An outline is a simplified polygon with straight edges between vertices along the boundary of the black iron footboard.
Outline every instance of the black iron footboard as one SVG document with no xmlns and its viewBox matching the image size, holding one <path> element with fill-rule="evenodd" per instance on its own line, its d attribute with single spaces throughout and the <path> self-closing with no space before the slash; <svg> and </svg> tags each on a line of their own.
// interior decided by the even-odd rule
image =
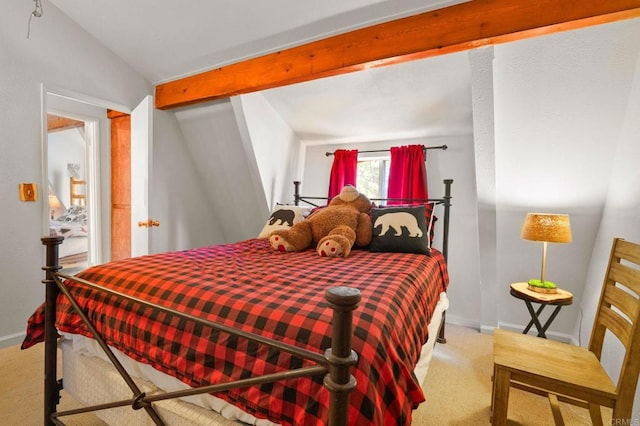
<svg viewBox="0 0 640 426">
<path fill-rule="evenodd" d="M 351 348 L 352 326 L 352 313 L 357 307 L 361 297 L 359 290 L 347 287 L 334 287 L 327 290 L 325 297 L 333 311 L 332 324 L 332 346 L 322 354 L 218 324 L 111 290 L 72 276 L 59 273 L 58 248 L 64 237 L 43 237 L 42 242 L 46 247 L 45 278 L 42 282 L 46 285 L 45 318 L 45 396 L 44 425 L 64 425 L 60 417 L 117 407 L 130 406 L 134 409 L 144 409 L 157 426 L 165 424 L 154 408 L 151 402 L 205 393 L 213 393 L 243 387 L 306 376 L 324 375 L 324 384 L 330 393 L 329 425 L 348 425 L 349 393 L 357 386 L 350 372 L 351 367 L 357 363 L 357 356 Z M 179 391 L 148 395 L 141 391 L 79 306 L 63 280 L 71 280 L 75 282 L 199 324 L 286 352 L 316 364 L 307 367 L 245 379 Z M 132 391 L 132 398 L 72 410 L 56 411 L 63 384 L 57 377 L 57 354 L 56 303 L 60 292 L 66 297 Z"/>
</svg>

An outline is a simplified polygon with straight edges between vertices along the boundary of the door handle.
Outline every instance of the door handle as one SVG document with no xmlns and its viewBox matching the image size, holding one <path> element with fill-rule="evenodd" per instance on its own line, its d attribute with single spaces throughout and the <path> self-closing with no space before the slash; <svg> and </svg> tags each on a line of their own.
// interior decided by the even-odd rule
<svg viewBox="0 0 640 426">
<path fill-rule="evenodd" d="M 153 227 L 158 227 L 160 226 L 160 222 L 157 220 L 148 219 L 147 221 L 139 221 L 138 223 L 138 227 L 148 228 Z"/>
</svg>

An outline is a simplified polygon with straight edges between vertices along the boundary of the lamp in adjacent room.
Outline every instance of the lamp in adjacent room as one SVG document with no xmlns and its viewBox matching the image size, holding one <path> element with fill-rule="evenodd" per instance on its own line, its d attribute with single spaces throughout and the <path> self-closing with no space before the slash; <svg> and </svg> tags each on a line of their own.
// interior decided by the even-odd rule
<svg viewBox="0 0 640 426">
<path fill-rule="evenodd" d="M 51 193 L 48 197 L 49 208 L 50 212 L 50 217 L 53 221 L 55 214 L 55 212 L 62 207 L 62 205 L 60 201 L 56 195 L 52 194 Z"/>
<path fill-rule="evenodd" d="M 570 243 L 572 239 L 570 225 L 569 216 L 565 214 L 528 213 L 522 228 L 521 235 L 523 239 L 531 241 L 538 241 L 543 243 L 543 247 L 541 273 L 540 280 L 534 279 L 529 280 L 528 285 L 529 289 L 535 291 L 545 293 L 556 293 L 556 286 L 552 281 L 545 281 L 547 248 L 547 243 Z"/>
</svg>

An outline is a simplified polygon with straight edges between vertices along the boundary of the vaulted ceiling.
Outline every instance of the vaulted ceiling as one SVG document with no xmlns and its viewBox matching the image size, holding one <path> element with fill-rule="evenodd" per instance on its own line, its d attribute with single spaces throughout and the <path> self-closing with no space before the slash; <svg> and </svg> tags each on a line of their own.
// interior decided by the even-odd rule
<svg viewBox="0 0 640 426">
<path fill-rule="evenodd" d="M 95 2 L 83 0 L 50 0 L 54 5 L 107 47 L 122 58 L 153 84 L 167 82 L 277 52 L 356 29 L 466 2 L 459 0 L 329 0 L 321 2 L 304 2 L 292 0 L 254 1 L 191 0 L 187 2 L 160 2 L 151 0 Z M 375 135 L 376 139 L 468 133 L 472 131 L 470 70 L 466 53 L 459 52 L 440 56 L 311 81 L 264 91 L 264 95 L 302 140 L 311 141 L 318 140 L 344 142 L 365 140 Z M 495 4 L 508 11 L 509 0 L 474 0 L 479 4 Z M 637 0 L 615 0 L 617 6 L 638 10 Z M 601 7 L 590 1 L 580 6 L 586 10 Z M 244 76 L 240 79 L 250 80 L 253 76 Z"/>
<path fill-rule="evenodd" d="M 256 1 L 252 0 L 192 0 L 186 1 L 124 0 L 96 1 L 74 0 L 50 0 L 53 4 L 106 46 L 130 64 L 152 83 L 162 82 L 288 47 L 381 22 L 462 2 L 458 0 L 324 0 L 320 2 L 289 0 Z"/>
<path fill-rule="evenodd" d="M 160 2 L 151 0 L 95 2 L 80 0 L 50 0 L 53 4 L 106 46 L 121 57 L 152 83 L 162 82 L 351 30 L 454 4 L 461 0 L 329 0 L 321 2 L 306 2 L 287 0 L 261 2 L 242 0 L 232 2 L 216 0 L 191 0 L 187 2 Z M 449 55 L 432 60 L 373 69 L 329 79 L 324 79 L 263 92 L 268 100 L 303 140 L 336 140 L 365 139 L 369 137 L 414 136 L 444 132 L 470 132 L 471 120 L 468 68 L 465 55 Z M 333 123 L 330 129 L 325 123 Z"/>
</svg>

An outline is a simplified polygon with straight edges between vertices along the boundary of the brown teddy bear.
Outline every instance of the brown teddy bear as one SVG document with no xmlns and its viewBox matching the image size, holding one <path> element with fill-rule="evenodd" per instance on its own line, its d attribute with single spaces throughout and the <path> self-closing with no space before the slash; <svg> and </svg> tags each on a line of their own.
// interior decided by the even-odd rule
<svg viewBox="0 0 640 426">
<path fill-rule="evenodd" d="M 342 189 L 340 194 L 332 199 L 327 207 L 319 209 L 304 220 L 287 229 L 274 231 L 270 236 L 270 243 L 273 249 L 284 252 L 301 251 L 309 247 L 312 243 L 316 243 L 316 250 L 319 255 L 325 257 L 347 257 L 353 245 L 366 246 L 371 242 L 372 234 L 372 224 L 369 212 L 372 206 L 371 202 L 367 196 L 361 193 L 354 186 L 348 185 Z"/>
</svg>

